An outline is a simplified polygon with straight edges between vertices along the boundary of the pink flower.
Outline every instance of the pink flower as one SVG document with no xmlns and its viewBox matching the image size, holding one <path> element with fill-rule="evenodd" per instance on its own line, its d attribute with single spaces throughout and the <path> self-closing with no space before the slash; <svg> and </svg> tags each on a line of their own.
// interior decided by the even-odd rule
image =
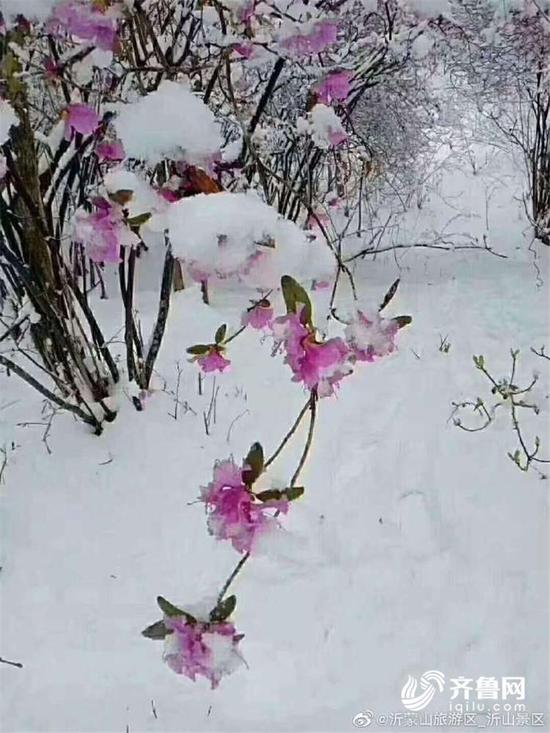
<svg viewBox="0 0 550 733">
<path fill-rule="evenodd" d="M 301 322 L 297 314 L 292 313 L 274 320 L 273 331 L 276 343 L 282 343 L 286 352 L 285 362 L 289 365 L 293 373 L 293 381 L 301 381 L 309 389 L 316 388 L 320 397 L 331 396 L 334 392 L 334 388 L 346 376 L 352 372 L 348 359 L 350 351 L 345 342 L 340 338 L 334 338 L 324 342 L 316 342 L 313 335 Z"/>
<path fill-rule="evenodd" d="M 116 140 L 117 141 L 109 142 L 105 141 L 99 144 L 95 150 L 100 161 L 122 161 L 125 157 L 124 147 L 120 141 Z"/>
<path fill-rule="evenodd" d="M 74 239 L 85 247 L 87 256 L 94 262 L 118 263 L 120 259 L 120 246 L 125 245 L 131 246 L 138 243 L 139 239 L 125 224 L 120 208 L 101 198 L 97 198 L 94 202 L 96 209 L 93 213 L 86 213 L 81 210 L 76 214 L 75 232 Z"/>
<path fill-rule="evenodd" d="M 195 681 L 197 675 L 202 676 L 210 681 L 213 690 L 217 687 L 222 677 L 230 674 L 244 662 L 237 646 L 244 636 L 236 634 L 235 626 L 230 622 L 214 623 L 189 623 L 185 617 L 164 617 L 164 625 L 173 632 L 165 636 L 164 660 L 175 673 L 182 674 Z"/>
<path fill-rule="evenodd" d="M 328 20 L 320 20 L 301 29 L 301 32 L 282 41 L 281 45 L 294 55 L 299 56 L 313 55 L 322 51 L 329 45 L 335 42 L 337 37 L 338 25 L 336 22 Z"/>
<path fill-rule="evenodd" d="M 345 131 L 339 130 L 331 130 L 328 134 L 328 139 L 331 145 L 335 147 L 345 142 L 349 138 Z"/>
<path fill-rule="evenodd" d="M 212 273 L 208 272 L 204 267 L 200 266 L 194 261 L 190 261 L 186 263 L 189 275 L 194 282 L 199 283 L 207 283 Z"/>
<path fill-rule="evenodd" d="M 321 231 L 320 225 L 325 228 L 329 227 L 331 223 L 330 217 L 326 213 L 320 212 L 316 212 L 315 215 L 311 214 L 308 217 L 306 224 L 307 228 L 312 230 Z"/>
<path fill-rule="evenodd" d="M 169 188 L 166 187 L 159 190 L 159 193 L 161 197 L 170 203 L 172 203 L 181 199 L 177 192 Z M 199 278 L 198 282 L 204 281 L 204 278 Z"/>
<path fill-rule="evenodd" d="M 260 330 L 271 325 L 274 313 L 269 301 L 264 299 L 254 306 L 243 313 L 242 320 L 242 326 L 249 326 L 255 329 Z"/>
<path fill-rule="evenodd" d="M 208 531 L 219 540 L 229 539 L 236 551 L 243 553 L 252 551 L 254 543 L 258 536 L 267 530 L 278 526 L 278 521 L 269 513 L 274 509 L 285 514 L 288 510 L 288 500 L 258 501 L 243 482 L 242 471 L 231 459 L 216 464 L 212 482 L 202 489 L 201 497 L 208 509 Z"/>
<path fill-rule="evenodd" d="M 253 55 L 255 51 L 255 46 L 250 43 L 240 43 L 233 46 L 233 50 L 240 56 L 245 59 L 250 59 Z"/>
<path fill-rule="evenodd" d="M 320 83 L 316 89 L 319 102 L 328 105 L 334 101 L 342 101 L 348 98 L 350 90 L 350 82 L 353 76 L 352 72 L 343 70 L 329 73 Z"/>
<path fill-rule="evenodd" d="M 45 77 L 50 81 L 55 81 L 59 78 L 59 74 L 60 68 L 53 59 L 49 57 L 45 59 L 44 65 L 45 73 Z"/>
<path fill-rule="evenodd" d="M 79 103 L 70 105 L 66 110 L 65 133 L 65 138 L 70 141 L 73 131 L 85 135 L 90 135 L 98 128 L 101 122 L 101 118 L 92 108 L 84 104 Z"/>
<path fill-rule="evenodd" d="M 392 353 L 396 349 L 395 337 L 399 327 L 395 321 L 382 318 L 377 312 L 374 316 L 368 317 L 361 311 L 357 311 L 357 318 L 348 325 L 345 330 L 345 337 L 355 360 L 372 362 L 376 359 Z"/>
<path fill-rule="evenodd" d="M 206 373 L 216 371 L 222 372 L 232 363 L 222 355 L 220 348 L 216 346 L 212 346 L 210 350 L 206 354 L 198 356 L 196 360 L 203 372 Z"/>
<path fill-rule="evenodd" d="M 105 14 L 92 3 L 84 3 L 77 0 L 70 0 L 56 6 L 48 24 L 48 32 L 58 35 L 64 32 L 75 36 L 84 41 L 89 41 L 99 49 L 112 51 L 116 50 L 118 43 L 115 19 Z"/>
</svg>

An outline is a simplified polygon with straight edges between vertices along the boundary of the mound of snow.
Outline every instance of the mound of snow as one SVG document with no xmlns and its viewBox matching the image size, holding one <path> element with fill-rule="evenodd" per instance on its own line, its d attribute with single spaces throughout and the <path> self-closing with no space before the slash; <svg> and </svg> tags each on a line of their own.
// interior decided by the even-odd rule
<svg viewBox="0 0 550 733">
<path fill-rule="evenodd" d="M 269 288 L 277 285 L 282 274 L 288 273 L 300 279 L 305 279 L 324 275 L 334 271 L 334 262 L 328 248 L 316 240 L 312 240 L 295 224 L 283 218 L 271 207 L 252 194 L 223 192 L 216 194 L 202 194 L 181 200 L 171 205 L 167 213 L 167 227 L 175 255 L 207 276 L 229 277 L 235 275 L 252 286 Z"/>
<path fill-rule="evenodd" d="M 218 155 L 222 142 L 220 131 L 213 114 L 205 104 L 184 85 L 171 81 L 163 81 L 157 90 L 132 103 L 122 106 L 115 121 L 115 127 L 129 157 L 136 158 L 155 164 L 166 158 L 182 160 L 195 165 L 205 165 Z"/>
</svg>

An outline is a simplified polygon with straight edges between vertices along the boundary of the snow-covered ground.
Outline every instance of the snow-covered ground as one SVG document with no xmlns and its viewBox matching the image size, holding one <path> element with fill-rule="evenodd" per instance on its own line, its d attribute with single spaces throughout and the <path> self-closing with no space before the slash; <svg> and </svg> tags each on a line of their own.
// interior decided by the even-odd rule
<svg viewBox="0 0 550 733">
<path fill-rule="evenodd" d="M 0 444 L 7 456 L 0 486 L 2 505 L 2 658 L 24 666 L 0 665 L 2 729 L 9 733 L 94 731 L 351 731 L 357 712 L 404 713 L 400 692 L 408 677 L 439 669 L 447 678 L 526 677 L 526 710 L 548 713 L 548 484 L 533 470 L 523 474 L 505 455 L 517 447 L 508 416 L 504 414 L 484 431 L 470 435 L 451 424 L 451 403 L 488 394 L 487 386 L 471 359 L 479 353 L 498 376 L 508 372 L 511 348 L 521 348 L 520 369 L 528 381 L 534 369 L 541 371 L 540 404 L 548 406 L 548 364 L 529 350 L 548 343 L 548 253 L 538 248 L 535 263 L 518 193 L 522 179 L 508 179 L 501 158 L 478 175 L 449 170 L 438 193 L 409 217 L 405 235 L 418 242 L 423 229 L 440 228 L 452 215 L 450 205 L 470 214 L 459 229 L 490 237 L 490 244 L 507 259 L 485 253 L 409 251 L 361 262 L 355 273 L 360 292 L 379 300 L 395 277 L 402 277 L 390 314 L 412 314 L 414 323 L 399 334 L 399 352 L 374 364 L 359 365 L 359 374 L 343 382 L 336 397 L 321 400 L 312 453 L 302 477 L 306 490 L 284 520 L 284 532 L 265 546 L 263 556 L 252 559 L 233 583 L 238 602 L 235 620 L 247 664 L 212 691 L 204 678 L 195 683 L 174 674 L 161 660 L 162 644 L 142 638 L 140 631 L 158 618 L 157 594 L 186 605 L 216 594 L 236 563 L 236 551 L 206 534 L 203 504 L 192 503 L 211 478 L 213 461 L 233 454 L 240 462 L 252 442 L 260 440 L 269 454 L 281 440 L 306 398 L 280 358 L 271 358 L 271 342 L 246 331 L 231 349 L 232 371 L 205 379 L 199 395 L 196 366 L 187 362 L 185 347 L 206 340 L 223 321 L 235 327 L 247 298 L 234 292 L 214 294 L 212 307 L 203 306 L 196 288 L 175 295 L 158 365 L 157 392 L 148 398 L 145 410 L 137 413 L 124 389 L 119 396 L 120 414 L 99 438 L 67 414 L 57 414 L 49 426 L 41 398 L 14 377 L 0 376 Z M 276 475 L 288 481 L 305 438 L 305 425 L 276 468 Z M 112 338 L 121 338 L 122 315 L 115 300 L 99 303 Z M 147 290 L 145 277 L 140 294 L 141 316 L 146 328 L 156 310 L 156 294 Z M 527 417 L 528 430 L 539 432 L 544 450 L 549 446 L 548 412 Z M 448 687 L 426 710 L 449 710 Z M 386 730 L 398 727 L 373 723 L 368 730 Z"/>
</svg>

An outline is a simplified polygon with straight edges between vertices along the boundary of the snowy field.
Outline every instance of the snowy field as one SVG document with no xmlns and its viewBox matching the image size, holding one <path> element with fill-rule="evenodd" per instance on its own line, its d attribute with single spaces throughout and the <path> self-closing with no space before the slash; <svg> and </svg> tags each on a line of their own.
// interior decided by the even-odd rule
<svg viewBox="0 0 550 733">
<path fill-rule="evenodd" d="M 207 535 L 198 491 L 210 481 L 213 461 L 232 455 L 240 462 L 254 441 L 260 440 L 269 454 L 279 443 L 307 398 L 279 358 L 271 358 L 271 342 L 254 332 L 245 332 L 234 345 L 231 371 L 205 377 L 199 394 L 198 373 L 184 349 L 204 340 L 223 322 L 236 329 L 247 296 L 231 291 L 213 293 L 211 306 L 202 305 L 198 286 L 175 295 L 157 368 L 156 390 L 137 413 L 124 386 L 119 390 L 119 418 L 97 438 L 68 414 L 50 415 L 39 395 L 15 378 L 0 374 L 0 417 L 2 526 L 1 582 L 2 594 L 1 658 L 23 665 L 0 664 L 2 729 L 5 733 L 147 731 L 352 731 L 358 712 L 403 713 L 400 694 L 407 677 L 438 669 L 448 678 L 525 677 L 527 711 L 548 713 L 548 483 L 533 469 L 522 473 L 506 455 L 518 446 L 508 413 L 502 412 L 486 430 L 471 434 L 453 425 L 451 403 L 492 395 L 471 357 L 482 353 L 491 372 L 501 377 L 510 370 L 510 348 L 520 349 L 520 383 L 540 371 L 536 397 L 542 413 L 526 415 L 526 433 L 540 435 L 542 451 L 548 455 L 548 362 L 529 351 L 549 343 L 548 252 L 538 244 L 529 252 L 530 232 L 521 212 L 521 174 L 499 155 L 475 177 L 468 169 L 447 171 L 423 208 L 410 213 L 402 228 L 408 241 L 419 241 L 424 230 L 441 228 L 450 217 L 450 201 L 469 217 L 452 226 L 488 240 L 504 258 L 487 253 L 410 250 L 358 262 L 355 275 L 360 293 L 376 302 L 398 276 L 402 280 L 389 314 L 411 314 L 414 322 L 399 334 L 397 352 L 377 363 L 358 365 L 359 374 L 343 383 L 336 396 L 322 400 L 311 455 L 302 475 L 306 495 L 293 503 L 281 533 L 269 539 L 233 583 L 244 665 L 213 691 L 204 678 L 194 683 L 173 673 L 161 660 L 163 644 L 142 638 L 141 630 L 160 616 L 154 600 L 159 593 L 184 606 L 215 595 L 235 564 L 235 550 Z M 107 333 L 116 343 L 124 321 L 118 299 L 97 304 Z M 296 463 L 307 431 L 305 424 L 276 467 L 276 477 L 286 482 Z M 156 292 L 144 280 L 139 287 L 140 318 L 147 332 L 156 310 Z M 430 711 L 448 710 L 450 695 L 446 690 L 430 705 Z M 320 290 L 315 308 L 322 314 L 327 299 Z M 399 729 L 373 722 L 368 730 Z"/>
</svg>

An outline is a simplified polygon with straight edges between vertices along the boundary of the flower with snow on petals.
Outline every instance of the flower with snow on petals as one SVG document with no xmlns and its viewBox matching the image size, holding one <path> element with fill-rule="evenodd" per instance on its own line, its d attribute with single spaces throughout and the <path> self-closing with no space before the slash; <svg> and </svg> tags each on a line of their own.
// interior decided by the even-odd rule
<svg viewBox="0 0 550 733">
<path fill-rule="evenodd" d="M 206 373 L 217 371 L 222 372 L 232 363 L 224 357 L 222 351 L 221 347 L 214 345 L 213 344 L 207 352 L 196 357 L 196 361 L 203 372 Z"/>
<path fill-rule="evenodd" d="M 92 44 L 99 49 L 107 51 L 115 51 L 118 45 L 118 39 L 115 18 L 101 11 L 97 4 L 75 0 L 69 0 L 69 2 L 58 3 L 54 10 L 48 24 L 48 32 L 55 35 L 67 33 Z"/>
<path fill-rule="evenodd" d="M 267 501 L 259 501 L 244 483 L 242 469 L 229 459 L 215 464 L 212 482 L 202 489 L 201 498 L 206 504 L 208 512 L 208 531 L 219 540 L 229 539 L 236 551 L 243 553 L 251 552 L 259 535 L 279 526 L 278 521 L 270 514 L 273 510 L 284 513 L 288 512 L 288 501 L 284 499 L 274 499 Z"/>
<path fill-rule="evenodd" d="M 79 103 L 69 105 L 65 113 L 65 139 L 70 140 L 73 132 L 79 133 L 83 135 L 89 135 L 95 132 L 101 123 L 101 117 L 92 108 L 85 104 Z"/>
<path fill-rule="evenodd" d="M 125 156 L 125 152 L 122 143 L 117 140 L 110 142 L 104 141 L 99 144 L 96 149 L 96 154 L 101 162 L 108 161 L 118 162 L 124 160 Z"/>
<path fill-rule="evenodd" d="M 267 299 L 263 299 L 243 313 L 242 320 L 242 325 L 251 327 L 258 330 L 262 330 L 262 329 L 270 326 L 273 319 L 273 309 L 270 303 Z"/>
<path fill-rule="evenodd" d="M 320 148 L 327 149 L 332 146 L 335 147 L 346 141 L 348 137 L 339 118 L 335 113 L 334 109 L 324 104 L 315 104 L 306 117 L 297 119 L 297 128 L 299 133 L 310 134 L 313 140 Z"/>
<path fill-rule="evenodd" d="M 354 359 L 361 361 L 373 362 L 377 358 L 385 356 L 396 350 L 395 339 L 399 326 L 397 322 L 391 319 L 384 319 L 378 313 L 368 317 L 361 311 L 357 311 L 356 318 L 346 326 L 345 337 Z"/>
<path fill-rule="evenodd" d="M 330 130 L 328 134 L 328 140 L 331 146 L 336 147 L 342 144 L 347 141 L 348 137 L 347 133 L 343 130 Z"/>
<path fill-rule="evenodd" d="M 116 263 L 120 262 L 120 246 L 133 246 L 139 243 L 139 238 L 125 225 L 121 208 L 104 199 L 98 198 L 94 201 L 95 211 L 91 213 L 80 210 L 76 211 L 74 234 L 74 239 L 85 247 L 87 255 L 93 262 Z"/>
<path fill-rule="evenodd" d="M 223 677 L 229 675 L 245 662 L 237 646 L 244 635 L 237 634 L 233 624 L 226 621 L 220 623 L 202 622 L 191 623 L 184 617 L 167 617 L 163 618 L 165 627 L 172 632 L 165 635 L 163 659 L 176 674 L 182 674 L 195 681 L 197 676 L 202 676 L 210 681 L 212 689 L 216 688 Z"/>
<path fill-rule="evenodd" d="M 318 101 L 323 104 L 328 105 L 335 101 L 343 101 L 347 99 L 350 91 L 350 83 L 353 76 L 352 72 L 346 70 L 330 72 L 318 85 L 316 90 Z"/>
<path fill-rule="evenodd" d="M 248 43 L 238 43 L 233 46 L 233 50 L 242 58 L 248 60 L 253 57 L 256 50 L 256 47 L 252 43 L 246 42 Z"/>
<path fill-rule="evenodd" d="M 340 338 L 333 338 L 323 342 L 316 341 L 312 332 L 300 321 L 300 317 L 294 313 L 277 318 L 273 323 L 273 333 L 276 344 L 282 344 L 286 352 L 285 361 L 290 367 L 293 373 L 293 381 L 302 382 L 309 389 L 316 389 L 320 397 L 330 396 L 334 393 L 334 389 L 344 377 L 350 374 L 352 370 L 349 360 L 350 350 L 344 341 Z"/>
<path fill-rule="evenodd" d="M 322 51 L 328 46 L 335 42 L 337 37 L 338 25 L 335 21 L 325 19 L 323 20 L 310 21 L 302 24 L 297 33 L 293 33 L 282 39 L 280 43 L 292 56 L 306 56 L 316 54 Z"/>
</svg>

